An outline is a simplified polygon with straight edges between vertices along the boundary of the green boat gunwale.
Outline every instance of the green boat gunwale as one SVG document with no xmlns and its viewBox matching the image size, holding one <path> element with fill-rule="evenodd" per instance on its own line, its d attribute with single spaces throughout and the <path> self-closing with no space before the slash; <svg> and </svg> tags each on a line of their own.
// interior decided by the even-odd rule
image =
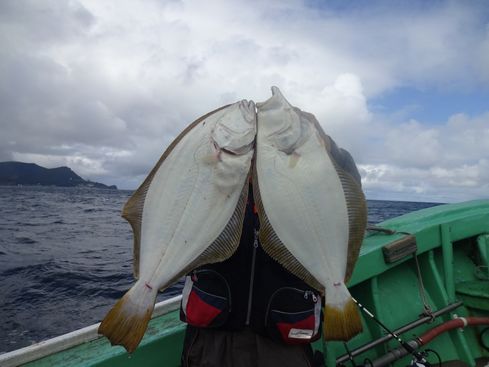
<svg viewBox="0 0 489 367">
<path fill-rule="evenodd" d="M 22 365 L 51 355 L 68 349 L 103 337 L 97 331 L 100 323 L 96 323 L 91 325 L 35 344 L 9 352 L 0 355 L 0 366 L 5 367 L 12 367 Z M 156 304 L 152 316 L 152 320 L 179 309 L 182 296 L 179 295 L 163 301 Z M 143 340 L 143 345 L 149 341 Z M 122 348 L 119 348 L 121 353 L 123 352 Z"/>
</svg>

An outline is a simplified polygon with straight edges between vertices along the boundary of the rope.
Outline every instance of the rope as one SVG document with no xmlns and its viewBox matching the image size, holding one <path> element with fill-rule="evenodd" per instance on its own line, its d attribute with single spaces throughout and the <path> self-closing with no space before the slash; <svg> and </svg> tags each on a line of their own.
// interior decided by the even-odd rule
<svg viewBox="0 0 489 367">
<path fill-rule="evenodd" d="M 367 226 L 367 231 L 378 232 L 384 233 L 387 234 L 392 235 L 396 233 L 396 231 L 389 229 L 380 227 L 373 225 L 369 226 Z"/>
<path fill-rule="evenodd" d="M 421 300 L 423 304 L 423 310 L 422 314 L 430 317 L 433 321 L 435 317 L 433 316 L 433 312 L 427 300 L 426 293 L 423 281 L 417 254 L 418 253 L 414 253 L 413 255 L 416 266 L 417 275 L 418 281 L 418 286 Z M 376 226 L 368 226 L 366 231 L 370 231 L 384 233 L 389 235 L 400 234 L 408 235 L 408 236 L 412 235 L 411 233 L 384 228 Z"/>
<path fill-rule="evenodd" d="M 367 227 L 367 231 L 374 232 L 378 232 L 390 235 L 399 234 L 411 235 L 412 234 L 407 232 L 401 231 L 399 231 L 386 228 L 380 227 L 374 225 L 370 225 L 368 226 Z"/>
<path fill-rule="evenodd" d="M 414 261 L 416 265 L 416 269 L 418 281 L 418 286 L 421 300 L 423 304 L 423 312 L 422 314 L 430 317 L 431 319 L 431 323 L 435 318 L 435 317 L 431 308 L 427 300 L 426 293 L 423 281 L 419 263 L 417 255 L 417 253 L 413 254 Z"/>
</svg>

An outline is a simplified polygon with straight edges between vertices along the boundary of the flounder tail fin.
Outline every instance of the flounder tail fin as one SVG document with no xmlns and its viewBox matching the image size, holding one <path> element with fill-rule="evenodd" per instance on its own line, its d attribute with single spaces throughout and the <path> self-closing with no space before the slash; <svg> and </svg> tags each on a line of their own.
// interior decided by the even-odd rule
<svg viewBox="0 0 489 367">
<path fill-rule="evenodd" d="M 139 280 L 114 306 L 108 313 L 103 320 L 98 329 L 98 333 L 107 337 L 112 345 L 122 345 L 131 354 L 138 346 L 145 332 L 153 311 L 157 293 L 157 289 L 150 286 Z"/>
<path fill-rule="evenodd" d="M 331 292 L 342 292 L 342 287 L 347 292 L 347 297 L 343 301 L 332 303 L 328 302 L 328 289 L 326 292 L 326 302 L 324 312 L 323 334 L 325 340 L 330 340 L 347 341 L 362 331 L 362 322 L 359 310 L 345 286 L 341 286 L 338 290 L 335 289 Z M 331 295 L 333 299 L 338 297 L 336 295 Z M 346 296 L 343 294 L 340 296 Z"/>
</svg>

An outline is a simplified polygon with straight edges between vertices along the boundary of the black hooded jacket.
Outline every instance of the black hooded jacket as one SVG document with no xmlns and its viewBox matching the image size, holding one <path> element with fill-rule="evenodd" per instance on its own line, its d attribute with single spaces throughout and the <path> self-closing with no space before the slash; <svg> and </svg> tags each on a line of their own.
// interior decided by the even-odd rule
<svg viewBox="0 0 489 367">
<path fill-rule="evenodd" d="M 276 323 L 290 322 L 291 324 L 304 325 L 301 320 L 314 314 L 316 330 L 311 340 L 316 339 L 320 335 L 321 301 L 317 291 L 289 272 L 263 250 L 259 241 L 259 221 L 253 201 L 253 194 L 251 184 L 239 247 L 230 258 L 220 263 L 206 265 L 194 271 L 188 278 L 183 294 L 183 299 L 181 313 L 182 320 L 199 327 L 210 327 L 236 331 L 248 326 L 258 333 L 264 335 L 281 338 L 277 330 Z M 213 304 L 223 311 L 207 325 L 193 323 L 183 309 L 189 310 L 193 307 L 194 313 L 206 307 L 208 303 Z M 196 299 L 189 296 L 194 286 L 201 296 L 196 307 L 190 304 Z M 221 298 L 213 300 L 208 297 L 214 295 L 228 299 L 227 307 L 222 305 Z M 207 304 L 200 303 L 203 298 Z M 286 321 L 281 317 L 286 316 Z"/>
</svg>

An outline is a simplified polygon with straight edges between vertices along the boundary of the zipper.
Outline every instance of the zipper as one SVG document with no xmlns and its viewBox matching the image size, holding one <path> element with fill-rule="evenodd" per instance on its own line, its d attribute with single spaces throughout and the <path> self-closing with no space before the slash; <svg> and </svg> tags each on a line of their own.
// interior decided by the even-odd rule
<svg viewBox="0 0 489 367">
<path fill-rule="evenodd" d="M 246 321 L 245 325 L 249 326 L 250 324 L 251 314 L 252 300 L 253 296 L 254 276 L 255 270 L 256 254 L 258 246 L 258 232 L 255 228 L 254 231 L 254 235 L 253 250 L 251 267 L 250 284 L 249 290 L 248 305 Z"/>
<path fill-rule="evenodd" d="M 269 325 L 268 324 L 268 316 L 270 312 L 270 310 L 271 304 L 276 294 L 282 291 L 286 290 L 290 290 L 303 294 L 304 298 L 304 299 L 308 300 L 310 295 L 314 304 L 317 303 L 318 299 L 314 292 L 309 290 L 304 291 L 304 290 L 293 287 L 283 287 L 278 289 L 271 295 L 271 296 L 268 303 L 265 315 L 265 326 Z"/>
<path fill-rule="evenodd" d="M 227 298 L 222 296 L 216 295 L 205 291 L 194 285 L 194 288 L 203 293 L 209 296 L 221 299 L 227 300 Z"/>
<path fill-rule="evenodd" d="M 273 309 L 270 311 L 272 311 L 279 314 L 288 315 L 299 315 L 309 313 L 311 313 L 311 311 L 314 311 L 314 308 L 312 308 L 304 311 L 294 312 L 287 312 Z"/>
<path fill-rule="evenodd" d="M 201 274 L 206 274 L 204 273 L 212 274 L 216 276 L 220 279 L 221 279 L 225 286 L 227 291 L 228 297 L 228 306 L 229 304 L 228 312 L 231 312 L 232 308 L 232 302 L 231 291 L 228 283 L 224 276 L 217 272 L 217 271 L 210 269 L 197 269 L 199 270 L 194 270 L 192 273 L 194 283 L 198 281 L 198 275 Z M 224 299 L 225 297 L 220 296 L 209 293 L 204 291 L 198 287 L 194 284 L 193 286 L 198 289 L 202 292 L 210 295 L 215 297 Z"/>
<path fill-rule="evenodd" d="M 312 291 L 308 290 L 309 291 L 305 291 L 304 296 L 304 297 L 307 301 L 309 295 L 311 295 L 311 297 L 313 301 L 313 303 L 317 303 L 318 299 L 316 295 Z"/>
</svg>

